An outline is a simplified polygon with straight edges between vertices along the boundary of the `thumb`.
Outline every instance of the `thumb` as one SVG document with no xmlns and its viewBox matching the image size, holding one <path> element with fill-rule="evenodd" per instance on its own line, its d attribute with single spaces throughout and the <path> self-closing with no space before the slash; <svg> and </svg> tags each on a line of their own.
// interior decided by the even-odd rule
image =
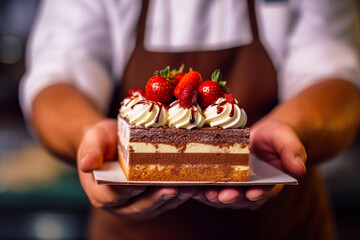
<svg viewBox="0 0 360 240">
<path fill-rule="evenodd" d="M 104 160 L 112 160 L 116 156 L 117 150 L 117 136 L 116 132 L 117 126 L 116 120 L 110 119 L 106 119 L 96 124 L 85 133 L 82 139 L 79 147 L 77 156 L 78 160 L 78 168 L 82 171 L 86 172 L 90 172 L 101 167 Z"/>
<path fill-rule="evenodd" d="M 273 138 L 273 145 L 277 153 L 279 153 L 282 164 L 285 170 L 292 175 L 299 176 L 305 174 L 306 170 L 305 164 L 307 157 L 307 155 L 304 147 L 294 130 L 288 126 L 284 126 L 276 130 L 278 131 L 274 131 Z"/>
<path fill-rule="evenodd" d="M 78 168 L 82 171 L 86 172 L 90 172 L 101 167 L 103 162 L 103 156 L 106 148 L 104 139 L 102 139 L 101 135 L 97 129 L 90 129 L 84 136 L 79 147 L 78 154 Z"/>
</svg>

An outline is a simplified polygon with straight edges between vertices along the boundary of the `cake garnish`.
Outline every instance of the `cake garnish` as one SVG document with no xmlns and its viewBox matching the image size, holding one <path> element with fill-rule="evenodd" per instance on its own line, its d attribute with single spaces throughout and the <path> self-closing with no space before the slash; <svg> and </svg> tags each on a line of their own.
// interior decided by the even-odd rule
<svg viewBox="0 0 360 240">
<path fill-rule="evenodd" d="M 170 75 L 172 77 L 172 81 L 175 86 L 177 85 L 184 76 L 187 73 L 183 73 L 184 65 L 183 63 L 179 68 L 180 69 L 175 69 L 171 70 Z"/>
<path fill-rule="evenodd" d="M 145 100 L 144 94 L 144 90 L 142 89 L 130 89 L 129 92 L 129 96 L 124 99 L 121 104 L 121 107 L 119 111 L 122 116 L 123 116 L 127 115 L 129 111 L 132 111 L 132 106 L 133 106 L 138 102 L 144 100 Z"/>
<path fill-rule="evenodd" d="M 170 67 L 155 72 L 154 76 L 149 79 L 146 85 L 145 90 L 141 89 L 129 89 L 129 97 L 125 98 L 120 109 L 121 116 L 128 119 L 130 124 L 138 126 L 142 125 L 146 127 L 159 127 L 167 125 L 170 127 L 191 129 L 194 128 L 200 128 L 205 124 L 212 127 L 231 128 L 239 128 L 244 127 L 247 121 L 247 116 L 244 110 L 240 107 L 238 102 L 234 95 L 228 92 L 226 86 L 226 81 L 222 81 L 222 76 L 218 69 L 213 72 L 210 80 L 203 82 L 200 73 L 190 69 L 188 73 L 183 73 L 183 64 L 179 69 L 170 71 Z M 173 101 L 176 96 L 177 100 Z"/>
<path fill-rule="evenodd" d="M 147 100 L 149 100 L 166 104 L 170 103 L 173 98 L 173 92 L 175 87 L 172 80 L 171 81 L 172 77 L 170 74 L 170 68 L 169 66 L 162 70 L 155 72 L 155 75 L 148 80 L 145 89 L 145 96 Z"/>
<path fill-rule="evenodd" d="M 202 79 L 201 74 L 195 71 L 191 71 L 187 73 L 186 73 L 179 82 L 176 86 L 174 90 L 174 96 L 179 99 L 180 93 L 182 93 L 184 89 L 188 84 L 192 84 L 195 88 L 196 89 L 199 87 L 202 82 Z"/>
<path fill-rule="evenodd" d="M 197 103 L 189 107 L 185 108 L 180 106 L 179 101 L 180 100 L 177 100 L 170 104 L 170 108 L 168 110 L 168 124 L 170 127 L 181 128 L 191 129 L 194 128 L 201 128 L 204 124 L 205 118 L 202 111 L 200 107 Z"/>
<path fill-rule="evenodd" d="M 244 109 L 240 108 L 236 99 L 235 98 L 233 104 L 223 97 L 219 97 L 215 103 L 210 105 L 204 110 L 205 120 L 205 124 L 215 127 L 215 126 L 223 128 L 237 128 L 244 127 L 247 121 L 247 117 L 246 113 Z"/>
<path fill-rule="evenodd" d="M 135 104 L 131 107 L 132 111 L 130 111 L 124 116 L 128 119 L 130 124 L 138 126 L 142 125 L 146 127 L 156 127 L 165 126 L 167 121 L 167 111 L 165 106 L 159 102 L 157 102 L 149 100 L 141 100 Z"/>
<path fill-rule="evenodd" d="M 198 88 L 199 100 L 198 100 L 201 107 L 204 109 L 208 106 L 216 102 L 218 98 L 223 96 L 225 94 L 226 86 L 225 88 L 226 82 L 227 81 L 221 81 L 221 74 L 219 70 L 215 70 L 212 75 L 210 80 L 208 80 L 202 83 L 201 84 Z"/>
<path fill-rule="evenodd" d="M 182 92 L 179 93 L 179 97 L 178 98 L 180 106 L 184 108 L 189 108 L 197 102 L 198 94 L 196 88 L 193 84 L 190 83 L 186 85 L 182 91 Z"/>
</svg>

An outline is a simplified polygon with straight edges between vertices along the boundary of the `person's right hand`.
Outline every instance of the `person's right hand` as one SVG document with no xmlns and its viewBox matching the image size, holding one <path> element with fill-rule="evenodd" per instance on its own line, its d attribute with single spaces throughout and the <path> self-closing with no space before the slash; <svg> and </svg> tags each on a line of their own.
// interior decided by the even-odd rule
<svg viewBox="0 0 360 240">
<path fill-rule="evenodd" d="M 135 218 L 149 218 L 157 216 L 161 213 L 175 208 L 192 197 L 195 192 L 195 187 L 155 187 L 133 186 L 122 186 L 98 185 L 93 176 L 92 171 L 101 167 L 104 161 L 117 159 L 117 124 L 116 120 L 110 119 L 106 119 L 99 122 L 86 131 L 82 139 L 77 152 L 77 162 L 79 178 L 82 186 L 91 203 L 95 207 L 105 209 L 119 216 L 127 216 Z"/>
</svg>

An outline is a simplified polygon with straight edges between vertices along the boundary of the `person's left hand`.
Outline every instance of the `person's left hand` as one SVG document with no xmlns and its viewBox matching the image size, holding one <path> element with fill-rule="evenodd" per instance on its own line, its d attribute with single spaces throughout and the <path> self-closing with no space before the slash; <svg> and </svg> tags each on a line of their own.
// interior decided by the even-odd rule
<svg viewBox="0 0 360 240">
<path fill-rule="evenodd" d="M 306 171 L 305 162 L 307 157 L 305 149 L 296 133 L 289 125 L 273 120 L 265 118 L 253 126 L 250 131 L 251 151 L 261 159 L 267 162 L 277 168 L 295 177 L 303 175 Z M 277 185 L 267 186 L 239 187 L 208 187 L 198 188 L 196 193 L 193 198 L 206 204 L 213 207 L 222 208 L 241 209 L 245 208 L 250 209 L 257 209 L 269 199 L 277 195 L 282 189 L 284 185 L 278 184 Z"/>
</svg>

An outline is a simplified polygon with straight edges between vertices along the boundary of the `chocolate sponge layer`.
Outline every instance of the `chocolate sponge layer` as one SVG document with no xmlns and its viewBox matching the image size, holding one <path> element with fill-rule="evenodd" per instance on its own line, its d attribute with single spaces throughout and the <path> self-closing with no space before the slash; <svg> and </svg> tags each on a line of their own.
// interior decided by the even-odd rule
<svg viewBox="0 0 360 240">
<path fill-rule="evenodd" d="M 208 127 L 197 129 L 191 129 L 191 130 L 166 127 L 158 128 L 150 128 L 138 127 L 130 126 L 130 142 L 140 142 L 163 143 L 182 144 L 191 142 L 213 144 L 225 144 L 240 143 L 249 144 L 249 138 L 250 132 L 249 128 L 237 129 L 223 129 L 212 127 Z"/>
</svg>

